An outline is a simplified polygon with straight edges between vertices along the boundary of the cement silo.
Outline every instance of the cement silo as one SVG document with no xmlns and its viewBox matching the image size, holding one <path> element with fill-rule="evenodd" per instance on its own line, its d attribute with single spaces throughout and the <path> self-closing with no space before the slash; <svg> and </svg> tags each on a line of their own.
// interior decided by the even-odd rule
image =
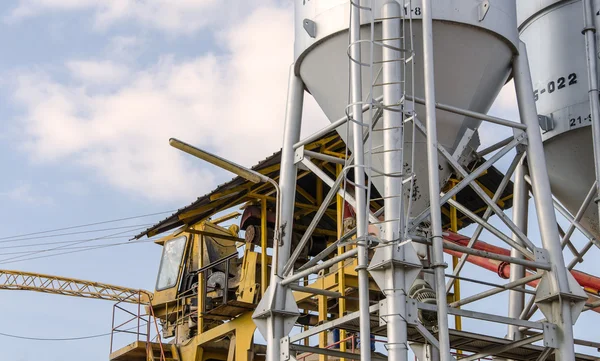
<svg viewBox="0 0 600 361">
<path fill-rule="evenodd" d="M 487 112 L 510 74 L 511 61 L 517 49 L 516 12 L 515 1 L 437 0 L 433 2 L 433 22 L 436 82 L 436 94 L 439 102 L 483 113 Z M 295 70 L 329 119 L 333 122 L 343 117 L 348 102 L 349 60 L 347 55 L 350 2 L 343 0 L 296 0 Z M 479 144 L 477 129 L 481 121 L 451 113 L 438 111 L 438 140 L 452 154 L 460 141 L 470 144 L 457 155 L 466 163 L 470 160 L 469 155 Z M 415 72 L 414 95 L 419 98 L 424 96 L 422 34 L 421 27 L 422 9 L 420 1 L 412 1 L 412 8 L 404 7 L 403 11 L 414 19 L 413 31 L 415 62 Z M 412 215 L 421 211 L 428 205 L 426 158 L 424 149 L 425 137 L 419 132 L 416 137 L 414 170 L 405 169 L 408 173 L 415 171 L 418 194 L 413 196 L 415 202 Z M 381 10 L 386 0 L 374 0 L 364 4 L 372 10 L 363 10 L 361 16 L 361 39 L 371 39 L 370 20 L 374 19 L 374 40 L 382 39 Z M 445 183 L 452 171 L 448 163 L 440 161 L 440 184 Z M 381 70 L 381 47 L 375 46 L 373 61 L 375 74 Z M 363 95 L 365 99 L 371 90 L 369 71 L 363 71 Z M 370 59 L 370 46 L 366 41 L 362 46 L 362 59 Z M 373 143 L 375 147 L 382 143 L 381 133 L 374 132 Z M 373 168 L 382 168 L 381 156 L 373 156 Z M 425 108 L 417 105 L 416 112 L 419 117 L 425 119 Z M 372 88 L 374 99 L 382 95 L 381 86 Z M 374 178 L 373 182 L 380 192 L 383 187 L 381 178 Z M 347 135 L 346 127 L 342 126 L 337 130 L 344 139 Z M 404 146 L 406 158 L 411 157 L 409 143 Z M 412 75 L 409 71 L 404 77 L 409 80 Z M 352 141 L 345 138 L 347 144 L 351 147 Z"/>
<path fill-rule="evenodd" d="M 546 0 L 544 1 L 518 1 L 518 12 L 521 37 L 528 47 L 537 109 L 541 117 L 540 122 L 549 174 L 553 194 L 572 214 L 576 214 L 595 180 L 594 154 L 590 110 L 585 37 L 581 34 L 584 27 L 583 0 Z M 597 206 L 592 203 L 584 213 L 580 223 L 596 236 L 600 237 Z"/>
</svg>

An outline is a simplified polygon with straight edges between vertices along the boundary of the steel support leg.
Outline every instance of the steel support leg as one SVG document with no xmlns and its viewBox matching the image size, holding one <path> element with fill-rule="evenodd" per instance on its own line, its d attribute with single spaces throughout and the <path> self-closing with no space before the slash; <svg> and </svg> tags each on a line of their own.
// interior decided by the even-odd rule
<svg viewBox="0 0 600 361">
<path fill-rule="evenodd" d="M 385 242 L 391 242 L 389 246 L 385 247 L 386 258 L 393 261 L 395 252 L 403 252 L 403 247 L 398 245 L 402 240 L 404 232 L 403 227 L 404 214 L 402 182 L 403 160 L 403 122 L 400 103 L 402 96 L 401 79 L 402 81 L 401 55 L 399 51 L 393 50 L 401 48 L 400 39 L 400 5 L 396 2 L 389 2 L 383 5 L 382 12 L 383 19 L 382 25 L 383 39 L 391 39 L 383 42 L 390 47 L 383 47 L 383 85 L 383 103 L 386 108 L 383 112 L 384 166 L 384 190 L 385 220 L 383 237 Z M 404 268 L 390 263 L 385 270 L 384 293 L 387 299 L 387 315 L 388 359 L 395 361 L 407 361 L 408 357 L 406 310 L 406 290 Z"/>
<path fill-rule="evenodd" d="M 542 141 L 538 121 L 538 116 L 533 95 L 533 88 L 525 44 L 520 41 L 519 54 L 514 61 L 514 77 L 518 104 L 521 120 L 527 127 L 526 131 L 528 136 L 527 158 L 540 231 L 540 234 L 544 249 L 548 252 L 549 260 L 553 270 L 550 274 L 550 293 L 555 297 L 546 299 L 551 310 L 546 317 L 558 326 L 560 346 L 556 353 L 558 361 L 575 361 L 571 307 L 569 301 L 560 296 L 567 295 L 571 292 L 568 280 L 568 273 L 564 261 L 553 203 Z"/>
<path fill-rule="evenodd" d="M 586 53 L 588 73 L 589 98 L 591 115 L 591 126 L 593 138 L 593 145 L 596 182 L 596 191 L 597 197 L 600 197 L 600 105 L 600 95 L 598 85 L 596 30 L 594 20 L 596 11 L 594 10 L 594 6 L 592 0 L 583 0 L 584 16 L 584 28 L 583 33 L 585 37 Z M 596 202 L 600 217 L 600 203 L 596 197 Z"/>
<path fill-rule="evenodd" d="M 435 287 L 437 303 L 440 357 L 441 361 L 451 361 L 448 326 L 448 314 L 445 284 L 445 270 L 447 266 L 444 262 L 443 247 L 442 222 L 439 195 L 440 194 L 437 131 L 434 65 L 433 40 L 432 0 L 424 0 L 422 4 L 423 48 L 424 75 L 426 111 L 427 143 L 430 205 L 431 209 L 431 228 L 433 261 L 432 266 L 435 271 Z"/>
<path fill-rule="evenodd" d="M 369 277 L 367 269 L 368 263 L 368 243 L 366 238 L 368 234 L 368 216 L 369 212 L 365 180 L 363 132 L 364 128 L 362 106 L 363 99 L 362 92 L 361 45 L 360 40 L 360 12 L 361 0 L 356 0 L 351 4 L 350 25 L 350 70 L 350 94 L 351 112 L 354 118 L 352 123 L 353 135 L 354 173 L 356 208 L 357 235 L 359 252 L 357 269 L 358 277 L 361 347 L 360 352 L 362 361 L 371 361 L 370 335 L 369 292 Z"/>
<path fill-rule="evenodd" d="M 522 159 L 517 166 L 515 173 L 515 178 L 513 198 L 513 222 L 527 235 L 529 189 L 528 185 L 524 178 L 526 171 L 526 167 L 524 163 L 524 159 Z M 518 319 L 524 309 L 525 297 L 525 293 L 514 290 L 509 290 L 509 305 L 508 316 L 512 318 Z M 525 266 L 512 263 L 510 266 L 510 282 L 515 282 L 525 277 Z M 512 340 L 520 340 L 523 336 L 518 327 L 513 325 L 508 325 L 508 338 Z M 515 249 L 511 249 L 511 257 L 524 259 L 523 255 Z M 520 238 L 514 233 L 512 239 L 522 245 Z M 519 288 L 524 288 L 524 286 L 519 286 Z"/>
<path fill-rule="evenodd" d="M 281 287 L 282 273 L 291 251 L 292 235 L 297 169 L 294 163 L 294 150 L 293 146 L 300 138 L 304 92 L 304 85 L 301 79 L 294 74 L 293 64 L 290 69 L 287 105 L 286 112 L 279 184 L 281 197 L 280 204 L 280 229 L 276 230 L 275 238 L 273 246 L 276 254 L 273 258 L 277 264 L 272 264 L 271 283 L 255 314 L 255 320 L 267 342 L 267 348 L 266 361 L 280 361 L 280 340 L 292 329 L 289 325 L 289 317 L 294 315 L 294 310 L 286 310 L 292 300 L 285 300 L 291 296 L 291 290 L 287 290 Z"/>
</svg>

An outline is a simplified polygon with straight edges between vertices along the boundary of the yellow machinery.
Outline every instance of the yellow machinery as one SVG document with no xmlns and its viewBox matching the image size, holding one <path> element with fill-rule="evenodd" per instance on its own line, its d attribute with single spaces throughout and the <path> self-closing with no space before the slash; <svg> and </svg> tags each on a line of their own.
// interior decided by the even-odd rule
<svg viewBox="0 0 600 361">
<path fill-rule="evenodd" d="M 86 281 L 18 272 L 0 271 L 0 289 L 29 290 L 139 304 L 145 306 L 148 324 L 161 334 L 151 341 L 149 329 L 131 345 L 110 352 L 110 361 L 207 361 L 211 360 L 238 361 L 260 360 L 264 358 L 265 346 L 254 343 L 255 325 L 251 316 L 267 287 L 276 207 L 275 189 L 268 183 L 252 183 L 238 176 L 135 237 L 149 237 L 171 233 L 155 242 L 163 247 L 154 293 Z M 292 287 L 301 315 L 297 323 L 299 327 L 315 326 L 335 316 L 343 316 L 357 310 L 357 276 L 355 259 L 349 259 Z M 346 234 L 355 226 L 351 210 L 338 195 L 329 205 L 308 246 L 298 259 L 306 262 Z M 323 201 L 323 195 L 330 188 L 310 171 L 299 171 L 297 183 L 293 236 L 298 239 Z M 342 352 L 351 352 L 355 346 L 353 329 L 346 328 L 340 331 L 337 343 L 324 331 L 319 336 L 319 347 L 335 348 Z M 343 158 L 343 143 L 335 132 L 304 147 L 337 158 Z M 252 169 L 277 181 L 280 165 L 280 153 L 276 153 Z M 463 228 L 470 220 L 448 208 L 443 210 L 447 227 Z M 340 170 L 339 163 L 318 159 L 314 165 L 334 179 Z M 459 201 L 477 213 L 482 213 L 484 209 L 467 190 L 458 194 Z M 501 175 L 493 167 L 478 180 L 493 191 Z M 375 284 L 371 281 L 372 301 L 377 302 L 383 296 Z M 512 190 L 510 186 L 502 198 L 504 207 L 509 206 Z M 346 247 L 355 247 L 350 240 L 337 251 L 342 254 Z M 238 218 L 240 223 L 225 227 L 221 225 Z M 383 205 L 373 201 L 373 211 Z M 303 358 L 309 361 L 317 358 L 308 354 Z M 320 355 L 318 361 L 325 361 L 326 356 Z"/>
</svg>

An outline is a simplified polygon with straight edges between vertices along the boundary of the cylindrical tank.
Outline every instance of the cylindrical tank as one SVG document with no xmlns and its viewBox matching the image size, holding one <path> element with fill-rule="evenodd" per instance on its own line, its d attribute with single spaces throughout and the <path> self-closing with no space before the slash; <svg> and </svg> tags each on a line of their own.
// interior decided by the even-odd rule
<svg viewBox="0 0 600 361">
<path fill-rule="evenodd" d="M 510 74 L 511 60 L 516 51 L 518 38 L 515 0 L 433 0 L 433 31 L 437 101 L 443 103 L 483 113 L 487 112 Z M 350 0 L 295 0 L 296 11 L 295 28 L 295 72 L 300 75 L 309 91 L 332 122 L 344 117 L 348 99 L 349 80 L 348 33 L 350 6 Z M 453 154 L 460 144 L 469 144 L 463 149 L 462 145 L 456 155 L 462 156 L 463 163 L 469 162 L 469 154 L 479 146 L 478 129 L 480 121 L 438 110 L 437 117 L 438 141 Z M 412 215 L 419 214 L 429 203 L 425 137 L 418 131 L 416 137 L 414 170 L 410 169 L 411 150 L 412 142 L 407 141 L 404 145 L 405 173 L 416 173 L 416 182 Z M 421 1 L 412 0 L 412 8 L 401 8 L 406 14 L 411 13 L 413 18 L 412 32 L 415 76 L 414 95 L 424 98 L 422 30 L 422 12 Z M 363 0 L 360 5 L 372 8 L 361 12 L 361 39 L 371 39 L 371 18 L 375 19 L 374 40 L 381 40 L 381 9 L 385 3 L 394 0 Z M 367 67 L 363 68 L 363 96 L 365 100 L 371 90 L 371 73 L 377 75 L 381 68 L 382 48 L 375 45 L 372 71 Z M 450 166 L 444 161 L 440 161 L 440 185 L 444 184 L 452 173 Z M 362 42 L 362 62 L 370 62 L 370 43 Z M 373 132 L 372 149 L 382 146 L 382 132 Z M 344 126 L 337 129 L 348 145 L 352 145 L 351 135 Z M 383 170 L 382 155 L 373 155 L 373 168 Z M 417 117 L 425 124 L 425 111 L 423 106 L 415 106 Z M 374 184 L 383 195 L 383 177 L 373 177 Z M 381 86 L 375 86 L 372 93 L 375 98 L 381 96 Z M 405 139 L 410 140 L 412 133 L 410 124 L 405 129 Z M 412 75 L 410 68 L 405 78 L 409 86 Z M 410 34 L 407 30 L 403 37 L 410 40 Z M 414 90 L 408 89 L 407 94 L 412 95 Z M 381 77 L 374 82 L 381 84 Z M 409 1 L 399 1 L 400 5 Z"/>
<path fill-rule="evenodd" d="M 588 78 L 585 41 L 582 31 L 584 27 L 583 12 L 583 4 L 581 0 L 537 0 L 535 1 L 518 1 L 518 18 L 521 38 L 527 45 L 538 113 L 547 118 L 542 129 L 546 159 L 553 195 L 574 215 L 578 210 L 595 179 L 594 157 L 592 140 L 590 108 L 588 98 Z M 581 223 L 596 236 L 600 236 L 598 224 L 598 214 L 596 205 L 592 203 L 585 213 Z M 595 1 L 598 7 L 600 1 Z"/>
</svg>

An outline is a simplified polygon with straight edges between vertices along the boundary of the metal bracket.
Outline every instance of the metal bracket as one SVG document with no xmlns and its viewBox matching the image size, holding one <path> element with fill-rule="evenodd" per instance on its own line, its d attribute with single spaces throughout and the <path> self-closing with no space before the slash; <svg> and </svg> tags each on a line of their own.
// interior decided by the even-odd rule
<svg viewBox="0 0 600 361">
<path fill-rule="evenodd" d="M 537 246 L 534 250 L 535 261 L 539 263 L 549 263 L 549 255 L 547 250 L 542 248 L 537 248 Z"/>
<path fill-rule="evenodd" d="M 475 130 L 468 128 L 463 135 L 461 139 L 458 143 L 453 154 L 452 155 L 460 164 L 465 165 L 470 163 L 469 159 L 471 155 L 476 154 L 476 149 L 480 144 L 478 134 Z"/>
<path fill-rule="evenodd" d="M 559 347 L 558 335 L 557 331 L 557 327 L 555 324 L 549 323 L 543 323 L 543 327 L 544 345 L 546 347 L 553 348 L 555 349 Z"/>
<path fill-rule="evenodd" d="M 291 357 L 290 354 L 290 340 L 289 336 L 284 336 L 280 341 L 280 348 L 281 358 L 279 358 L 283 361 L 289 361 Z"/>
<path fill-rule="evenodd" d="M 415 325 L 419 323 L 418 316 L 418 309 L 417 302 L 416 300 L 411 298 L 407 298 L 406 305 L 406 321 L 408 324 Z"/>
<path fill-rule="evenodd" d="M 411 242 L 403 242 L 399 244 L 380 244 L 371 260 L 368 268 L 369 272 L 381 290 L 385 290 L 387 269 L 404 268 L 404 282 L 406 289 L 411 286 L 422 269 L 422 265 L 420 259 Z"/>
<path fill-rule="evenodd" d="M 567 271 L 568 289 L 563 290 L 555 289 L 553 279 L 554 275 L 550 272 L 545 272 L 537 288 L 535 299 L 536 304 L 549 322 L 557 323 L 561 322 L 553 312 L 552 305 L 555 302 L 569 302 L 573 322 L 576 322 L 583 309 L 588 298 L 588 296 L 578 283 L 570 272 Z"/>
<path fill-rule="evenodd" d="M 265 337 L 267 337 L 267 326 L 269 319 L 276 315 L 281 316 L 284 320 L 284 334 L 289 334 L 296 322 L 300 314 L 292 290 L 286 287 L 282 286 L 281 282 L 273 282 L 268 288 L 266 292 L 260 301 L 252 317 L 260 333 Z M 284 300 L 284 307 L 278 309 L 275 304 Z"/>
<path fill-rule="evenodd" d="M 386 317 L 387 319 L 387 315 L 381 313 L 387 311 L 387 299 L 383 298 L 385 299 L 380 300 L 379 303 L 379 318 L 378 316 L 379 322 L 379 326 L 381 327 L 386 325 L 387 324 Z"/>
<path fill-rule="evenodd" d="M 480 22 L 484 20 L 490 8 L 490 4 L 489 0 L 485 0 L 480 4 L 479 11 L 479 20 Z"/>
<path fill-rule="evenodd" d="M 301 146 L 295 150 L 294 157 L 294 164 L 297 164 L 303 161 L 304 159 L 304 146 Z"/>
<path fill-rule="evenodd" d="M 313 21 L 309 19 L 304 19 L 303 22 L 303 26 L 308 35 L 312 38 L 315 38 L 316 36 L 316 23 Z"/>
</svg>

